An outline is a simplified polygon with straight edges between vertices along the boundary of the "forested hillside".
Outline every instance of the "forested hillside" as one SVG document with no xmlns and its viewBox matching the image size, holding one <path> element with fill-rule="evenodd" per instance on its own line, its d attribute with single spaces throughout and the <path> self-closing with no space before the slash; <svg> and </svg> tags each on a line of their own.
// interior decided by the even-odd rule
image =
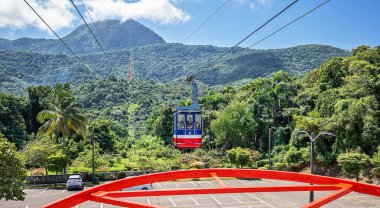
<svg viewBox="0 0 380 208">
<path fill-rule="evenodd" d="M 104 20 L 90 25 L 111 60 L 107 60 L 85 26 L 81 25 L 62 38 L 84 61 L 98 76 L 94 75 L 75 59 L 59 40 L 51 39 L 41 39 L 23 38 L 12 40 L 0 39 L 0 87 L 3 91 L 15 94 L 24 95 L 28 86 L 45 84 L 52 85 L 56 83 L 71 82 L 75 86 L 103 77 L 114 75 L 118 77 L 127 77 L 129 59 L 133 69 L 133 75 L 141 79 L 165 83 L 175 80 L 182 80 L 188 73 L 203 70 L 202 74 L 198 75 L 199 80 L 211 86 L 218 85 L 224 85 L 228 83 L 239 83 L 242 79 L 251 80 L 258 77 L 265 77 L 280 69 L 298 75 L 317 67 L 330 57 L 343 57 L 348 56 L 349 52 L 338 48 L 322 45 L 306 45 L 283 49 L 255 50 L 244 48 L 238 48 L 230 52 L 218 62 L 205 70 L 202 69 L 230 48 L 226 48 L 206 45 L 186 45 L 174 43 L 166 43 L 161 37 L 145 26 L 133 20 L 129 20 L 121 23 L 116 20 Z"/>
<path fill-rule="evenodd" d="M 106 60 L 102 53 L 87 54 L 81 56 L 90 67 L 101 76 L 105 77 L 112 74 L 118 77 L 127 77 L 128 71 L 128 62 L 130 58 L 134 77 L 159 82 L 169 82 L 175 80 L 183 80 L 188 73 L 202 69 L 213 59 L 229 49 L 212 46 L 192 46 L 180 44 L 155 44 L 114 51 L 108 55 L 116 67 Z M 280 69 L 299 75 L 318 66 L 324 61 L 331 57 L 342 57 L 347 56 L 348 52 L 331 46 L 313 45 L 306 45 L 286 49 L 252 50 L 240 48 L 229 54 L 219 62 L 199 75 L 198 79 L 208 85 L 223 85 L 241 80 L 267 76 Z M 22 51 L 6 51 L 0 51 L 0 76 L 2 81 L 0 87 L 3 91 L 18 94 L 25 93 L 28 86 L 39 84 L 47 84 L 52 85 L 58 82 L 72 82 L 75 86 L 99 78 L 95 76 L 70 56 L 62 54 L 44 54 Z"/>
<path fill-rule="evenodd" d="M 172 114 L 175 105 L 189 105 L 190 86 L 183 82 L 160 83 L 138 79 L 128 80 L 112 76 L 75 87 L 65 84 L 57 84 L 53 86 L 29 86 L 26 97 L 17 97 L 11 94 L 0 93 L 0 133 L 9 141 L 16 144 L 17 148 L 22 149 L 26 159 L 26 165 L 33 174 L 41 174 L 40 169 L 34 168 L 43 168 L 43 174 L 53 170 L 58 172 L 68 167 L 71 172 L 91 171 L 91 146 L 88 142 L 90 137 L 96 140 L 96 171 L 143 169 L 167 170 L 185 168 L 232 167 L 271 168 L 280 170 L 303 171 L 309 162 L 310 144 L 308 137 L 302 131 L 317 134 L 326 131 L 332 132 L 335 136 L 323 135 L 316 140 L 316 162 L 318 174 L 363 178 L 368 181 L 380 177 L 380 110 L 379 106 L 380 82 L 380 47 L 371 48 L 364 45 L 354 49 L 349 57 L 344 58 L 338 57 L 329 59 L 316 69 L 306 73 L 304 77 L 298 77 L 284 71 L 279 71 L 267 77 L 258 78 L 241 87 L 232 86 L 213 88 L 206 88 L 201 84 L 199 101 L 202 107 L 203 127 L 203 148 L 185 153 L 173 148 L 171 144 Z M 268 162 L 269 131 L 272 139 L 272 164 Z M 67 161 L 59 166 L 49 159 L 58 157 Z M 55 119 L 63 115 L 72 121 Z M 237 154 L 242 159 L 236 160 Z"/>
</svg>

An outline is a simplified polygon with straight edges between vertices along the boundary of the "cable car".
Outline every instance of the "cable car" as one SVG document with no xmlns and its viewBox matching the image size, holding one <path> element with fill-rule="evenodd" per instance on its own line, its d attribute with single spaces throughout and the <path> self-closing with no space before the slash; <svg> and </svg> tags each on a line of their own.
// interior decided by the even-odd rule
<svg viewBox="0 0 380 208">
<path fill-rule="evenodd" d="M 195 80 L 192 76 L 187 78 L 188 81 L 191 81 L 192 85 L 192 102 L 190 106 L 184 106 L 176 107 L 176 111 L 173 115 L 173 138 L 172 140 L 175 147 L 181 149 L 193 149 L 198 148 L 202 146 L 202 118 L 201 109 L 198 103 L 198 99 L 197 94 L 198 94 L 197 85 Z"/>
</svg>

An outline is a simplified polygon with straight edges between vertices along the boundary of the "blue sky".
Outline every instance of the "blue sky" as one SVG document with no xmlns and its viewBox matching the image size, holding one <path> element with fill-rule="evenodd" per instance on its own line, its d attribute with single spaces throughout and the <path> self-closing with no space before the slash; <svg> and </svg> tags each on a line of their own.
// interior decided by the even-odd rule
<svg viewBox="0 0 380 208">
<path fill-rule="evenodd" d="M 218 7 L 222 4 L 223 0 L 136 0 L 130 3 L 119 0 L 86 0 L 92 15 L 97 19 L 120 19 L 133 18 L 150 28 L 161 36 L 168 42 L 177 42 L 195 45 L 231 46 L 235 44 L 284 7 L 292 2 L 292 0 L 231 0 L 209 21 L 188 40 L 184 42 L 187 36 L 197 27 Z M 380 45 L 380 0 L 332 0 L 313 13 L 263 42 L 255 47 L 260 49 L 289 47 L 304 44 L 326 44 L 346 49 L 350 49 L 362 44 L 373 46 Z M 0 8 L 0 38 L 15 39 L 20 37 L 49 38 L 54 38 L 32 14 L 21 0 L 0 0 L 3 9 Z M 36 0 L 31 0 L 46 18 L 56 29 L 60 35 L 64 36 L 81 23 L 79 18 L 68 1 L 62 4 L 63 0 L 44 0 L 48 3 L 39 5 Z M 246 41 L 241 46 L 246 47 L 299 16 L 324 1 L 322 0 L 301 0 L 266 27 Z"/>
</svg>

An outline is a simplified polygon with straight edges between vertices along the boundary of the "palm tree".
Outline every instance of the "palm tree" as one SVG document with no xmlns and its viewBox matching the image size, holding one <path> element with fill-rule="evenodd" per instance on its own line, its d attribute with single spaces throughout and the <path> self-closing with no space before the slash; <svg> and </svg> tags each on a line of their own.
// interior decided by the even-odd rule
<svg viewBox="0 0 380 208">
<path fill-rule="evenodd" d="M 57 138 L 60 136 L 66 138 L 72 134 L 75 133 L 81 134 L 86 126 L 86 118 L 82 113 L 82 109 L 80 105 L 74 100 L 72 96 L 64 96 L 68 94 L 63 93 L 59 93 L 53 92 L 49 106 L 49 110 L 44 110 L 38 113 L 37 117 L 37 121 L 44 124 L 38 129 L 38 134 L 48 134 L 52 139 L 53 137 Z"/>
</svg>

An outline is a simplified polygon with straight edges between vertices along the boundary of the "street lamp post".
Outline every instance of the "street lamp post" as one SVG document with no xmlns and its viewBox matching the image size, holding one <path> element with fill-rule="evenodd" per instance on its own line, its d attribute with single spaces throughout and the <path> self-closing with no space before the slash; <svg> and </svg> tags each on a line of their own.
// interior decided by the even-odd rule
<svg viewBox="0 0 380 208">
<path fill-rule="evenodd" d="M 91 138 L 92 146 L 92 183 L 95 183 L 95 160 L 94 162 L 95 153 L 94 155 L 95 151 L 94 138 L 92 134 Z"/>
<path fill-rule="evenodd" d="M 316 139 L 322 135 L 325 135 L 334 136 L 336 135 L 330 132 L 325 131 L 320 133 L 316 136 L 314 135 L 317 135 L 313 132 L 312 131 L 311 135 L 305 131 L 301 131 L 298 133 L 303 133 L 307 135 L 309 137 L 311 145 L 310 148 L 310 173 L 313 174 L 314 174 L 314 143 Z M 310 200 L 308 201 L 313 202 L 314 200 L 314 191 L 310 191 Z"/>
<path fill-rule="evenodd" d="M 272 167 L 271 162 L 271 138 L 272 130 L 274 129 L 278 130 L 276 129 L 278 128 L 272 127 L 269 128 L 269 132 L 268 147 L 268 156 L 269 164 L 268 168 L 270 171 Z"/>
</svg>

